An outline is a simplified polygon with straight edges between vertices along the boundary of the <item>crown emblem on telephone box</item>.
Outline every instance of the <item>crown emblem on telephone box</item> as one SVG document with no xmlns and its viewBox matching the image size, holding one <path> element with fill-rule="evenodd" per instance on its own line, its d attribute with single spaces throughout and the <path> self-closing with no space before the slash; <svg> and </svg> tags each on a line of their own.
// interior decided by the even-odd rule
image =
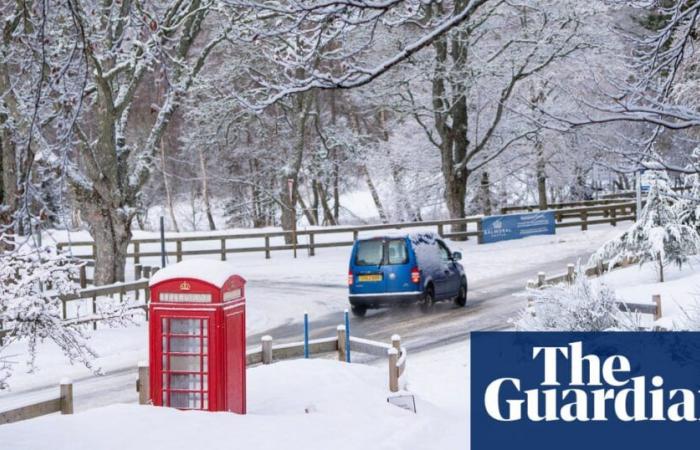
<svg viewBox="0 0 700 450">
<path fill-rule="evenodd" d="M 183 281 L 180 285 L 180 290 L 187 291 L 188 291 L 191 289 L 191 285 L 187 281 Z"/>
</svg>

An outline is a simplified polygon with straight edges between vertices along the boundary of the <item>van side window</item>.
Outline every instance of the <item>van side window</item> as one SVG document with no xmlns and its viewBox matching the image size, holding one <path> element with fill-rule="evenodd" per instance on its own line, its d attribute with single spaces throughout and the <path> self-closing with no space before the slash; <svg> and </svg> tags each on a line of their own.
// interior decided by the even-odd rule
<svg viewBox="0 0 700 450">
<path fill-rule="evenodd" d="M 441 241 L 437 241 L 439 254 L 440 254 L 440 258 L 444 263 L 448 263 L 451 259 L 451 255 L 449 250 Z"/>
<path fill-rule="evenodd" d="M 397 239 L 388 241 L 388 265 L 397 265 L 404 264 L 408 262 L 408 255 L 406 247 L 406 242 L 402 239 Z"/>
</svg>

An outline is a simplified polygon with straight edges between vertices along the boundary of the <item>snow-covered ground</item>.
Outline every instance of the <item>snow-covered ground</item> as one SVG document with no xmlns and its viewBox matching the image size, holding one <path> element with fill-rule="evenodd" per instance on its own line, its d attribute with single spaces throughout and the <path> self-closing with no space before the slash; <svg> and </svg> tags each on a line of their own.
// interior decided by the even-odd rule
<svg viewBox="0 0 700 450">
<path fill-rule="evenodd" d="M 343 310 L 347 307 L 346 287 L 347 267 L 350 248 L 319 249 L 315 258 L 304 254 L 295 260 L 289 252 L 276 253 L 267 261 L 262 254 L 233 255 L 229 260 L 233 268 L 249 281 L 247 292 L 247 335 L 257 334 L 277 326 L 301 321 L 304 311 L 308 312 L 312 322 L 320 317 L 336 314 L 341 324 Z M 463 252 L 463 262 L 472 286 L 523 271 L 536 264 L 569 257 L 572 263 L 580 255 L 594 250 L 603 242 L 620 231 L 608 226 L 597 226 L 584 233 L 574 229 L 566 229 L 553 236 L 535 236 L 524 239 L 477 246 L 475 240 L 464 242 L 450 242 L 451 249 Z M 137 361 L 147 359 L 147 325 L 141 324 L 120 329 L 100 328 L 92 334 L 91 344 L 99 355 L 94 364 L 108 372 L 135 366 Z M 86 367 L 68 364 L 54 344 L 46 342 L 39 346 L 37 360 L 38 371 L 26 374 L 26 368 L 20 364 L 10 380 L 11 389 L 14 393 L 35 387 L 51 385 L 64 376 L 78 379 L 90 376 L 91 372 Z M 10 346 L 5 354 L 14 355 L 11 359 L 21 363 L 26 360 L 27 352 L 26 345 L 21 342 Z M 4 407 L 3 398 L 7 393 L 0 393 L 0 409 Z"/>
<path fill-rule="evenodd" d="M 461 449 L 468 448 L 468 355 L 467 344 L 463 343 L 426 355 L 410 358 L 408 389 L 416 396 L 416 414 L 399 408 L 388 403 L 386 368 L 342 363 L 326 359 L 294 360 L 248 369 L 248 414 L 244 416 L 227 413 L 186 412 L 165 408 L 121 404 L 95 409 L 69 416 L 52 415 L 0 427 L 1 447 L 16 450 L 69 450 L 210 449 L 251 448 L 262 449 L 296 448 L 315 449 Z"/>
<path fill-rule="evenodd" d="M 657 294 L 661 296 L 662 308 L 662 318 L 659 325 L 669 329 L 683 327 L 687 313 L 700 306 L 700 257 L 692 257 L 689 263 L 680 269 L 674 265 L 665 267 L 664 274 L 665 282 L 659 283 L 655 264 L 647 263 L 641 267 L 635 266 L 614 270 L 603 275 L 600 280 L 616 290 L 618 297 L 627 302 L 642 303 L 652 303 L 652 295 Z"/>
</svg>

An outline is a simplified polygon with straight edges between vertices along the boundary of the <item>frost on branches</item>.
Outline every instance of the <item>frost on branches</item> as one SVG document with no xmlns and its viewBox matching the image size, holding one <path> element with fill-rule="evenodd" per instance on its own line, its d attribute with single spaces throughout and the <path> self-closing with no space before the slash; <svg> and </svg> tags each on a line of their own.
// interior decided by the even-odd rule
<svg viewBox="0 0 700 450">
<path fill-rule="evenodd" d="M 92 360 L 97 354 L 86 344 L 87 338 L 79 327 L 66 324 L 61 318 L 62 304 L 58 296 L 77 293 L 78 285 L 72 280 L 77 277 L 80 263 L 57 252 L 55 248 L 23 246 L 13 251 L 0 254 L 0 320 L 1 328 L 7 331 L 0 349 L 0 389 L 6 388 L 12 368 L 5 353 L 10 344 L 17 341 L 26 341 L 29 351 L 29 358 L 26 362 L 30 372 L 35 369 L 37 345 L 45 340 L 52 340 L 72 363 L 79 362 L 92 370 Z"/>
<path fill-rule="evenodd" d="M 696 254 L 700 251 L 700 238 L 694 227 L 683 223 L 683 219 L 670 201 L 674 195 L 668 185 L 663 172 L 656 174 L 651 186 L 639 219 L 631 228 L 616 238 L 604 244 L 591 258 L 590 262 L 595 265 L 604 261 L 608 261 L 608 268 L 612 268 L 617 264 L 626 260 L 636 261 L 641 265 L 647 262 L 655 262 L 660 283 L 664 281 L 664 266 L 671 263 L 676 264 L 679 268 L 687 261 L 688 256 Z"/>
<path fill-rule="evenodd" d="M 575 281 L 570 285 L 565 283 L 537 288 L 528 288 L 526 295 L 531 299 L 531 305 L 513 322 L 518 331 L 590 331 L 623 330 L 634 329 L 633 319 L 627 317 L 620 311 L 614 290 L 601 283 L 594 283 L 586 277 L 585 272 L 578 266 Z"/>
</svg>

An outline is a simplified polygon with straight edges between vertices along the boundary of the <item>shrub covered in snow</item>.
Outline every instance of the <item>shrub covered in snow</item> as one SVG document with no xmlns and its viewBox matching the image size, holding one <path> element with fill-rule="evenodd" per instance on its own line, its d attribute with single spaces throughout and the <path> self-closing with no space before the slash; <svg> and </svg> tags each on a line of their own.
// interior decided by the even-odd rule
<svg viewBox="0 0 700 450">
<path fill-rule="evenodd" d="M 664 175 L 658 175 L 653 183 L 638 221 L 629 229 L 616 238 L 604 244 L 591 258 L 590 262 L 595 265 L 604 261 L 608 261 L 608 267 L 612 268 L 621 261 L 628 260 L 638 261 L 640 265 L 649 262 L 654 262 L 657 266 L 659 281 L 664 282 L 663 270 L 665 265 L 672 263 L 680 267 L 687 261 L 688 256 L 696 254 L 700 251 L 700 237 L 694 227 L 684 224 L 677 210 L 671 203 L 673 194 L 667 183 Z"/>
<path fill-rule="evenodd" d="M 578 266 L 575 281 L 570 285 L 565 283 L 537 288 L 528 288 L 526 296 L 532 301 L 530 305 L 513 323 L 519 331 L 588 331 L 625 330 L 634 328 L 633 319 L 627 316 L 619 310 L 618 303 L 614 290 L 602 283 L 593 282 L 586 277 L 584 271 Z"/>
<path fill-rule="evenodd" d="M 0 389 L 7 386 L 5 382 L 9 377 L 11 367 L 3 351 L 12 343 L 19 340 L 26 341 L 29 348 L 29 358 L 27 362 L 30 371 L 34 369 L 37 344 L 46 339 L 53 341 L 72 362 L 79 362 L 90 368 L 95 353 L 86 343 L 86 338 L 80 328 L 66 325 L 61 316 L 62 304 L 58 296 L 75 293 L 79 286 L 73 281 L 77 276 L 80 264 L 71 258 L 57 252 L 55 248 L 45 247 L 23 246 L 0 254 L 0 323 L 3 329 L 7 330 L 3 344 L 0 348 Z"/>
</svg>

